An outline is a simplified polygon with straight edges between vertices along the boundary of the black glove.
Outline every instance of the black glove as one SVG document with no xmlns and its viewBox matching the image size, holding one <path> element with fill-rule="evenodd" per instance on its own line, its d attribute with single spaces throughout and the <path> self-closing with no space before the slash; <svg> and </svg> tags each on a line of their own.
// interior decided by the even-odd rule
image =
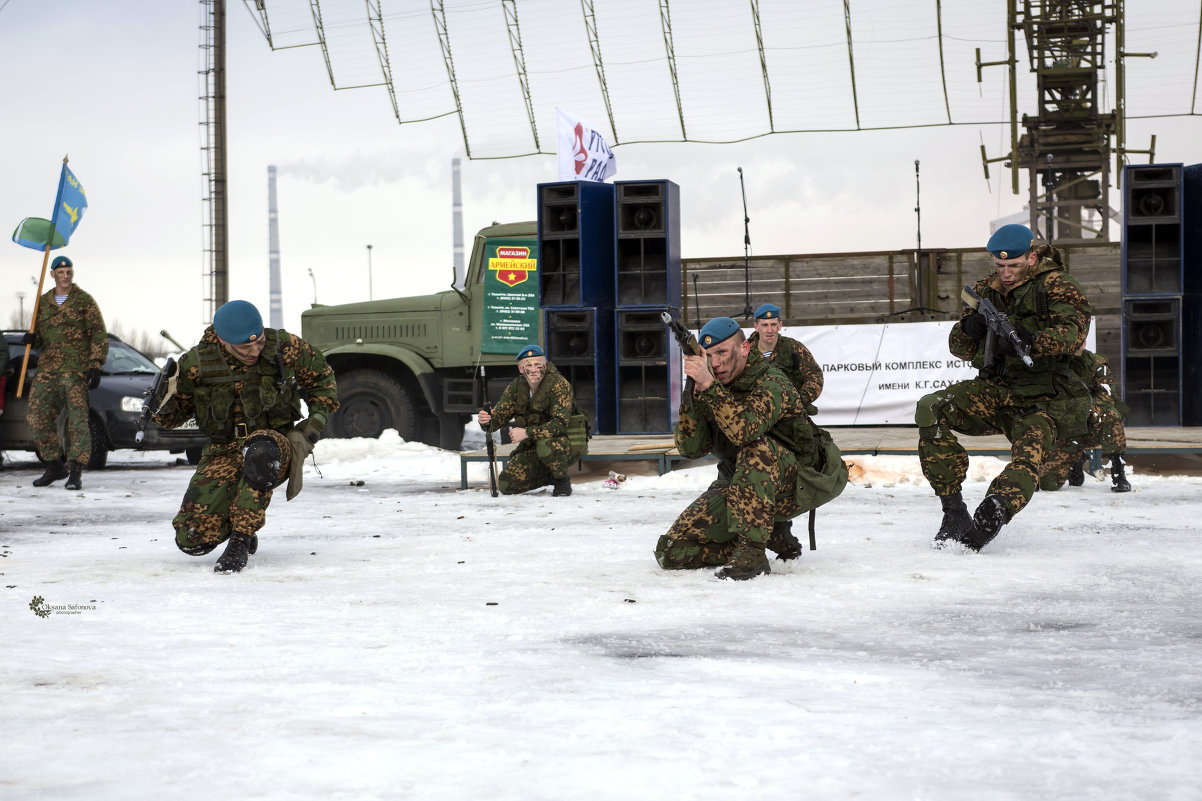
<svg viewBox="0 0 1202 801">
<path fill-rule="evenodd" d="M 988 327 L 985 317 L 978 311 L 974 312 L 960 321 L 960 327 L 964 333 L 974 339 L 980 339 L 986 335 Z"/>
<path fill-rule="evenodd" d="M 86 371 L 86 381 L 90 390 L 94 390 L 99 386 L 101 378 L 101 371 L 95 368 L 91 368 Z"/>
<path fill-rule="evenodd" d="M 31 346 L 35 344 L 37 336 L 35 332 L 25 332 L 20 343 L 23 346 Z"/>
<path fill-rule="evenodd" d="M 1035 335 L 1025 329 L 1021 324 L 1013 323 L 1013 327 L 1025 350 L 1029 354 L 1035 338 Z M 1019 358 L 1019 355 L 1012 341 L 1008 336 L 1001 340 L 1001 348 L 1003 353 L 1007 356 Z"/>
</svg>

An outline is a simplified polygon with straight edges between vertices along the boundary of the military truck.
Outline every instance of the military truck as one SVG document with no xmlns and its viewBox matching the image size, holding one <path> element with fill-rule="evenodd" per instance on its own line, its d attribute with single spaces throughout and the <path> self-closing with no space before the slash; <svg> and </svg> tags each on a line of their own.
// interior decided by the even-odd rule
<svg viewBox="0 0 1202 801">
<path fill-rule="evenodd" d="M 340 407 L 327 426 L 326 436 L 375 438 L 388 428 L 396 429 L 405 441 L 419 441 L 448 449 L 459 449 L 469 417 L 480 408 L 481 395 L 476 378 L 478 364 L 486 365 L 489 398 L 495 399 L 517 374 L 512 354 L 480 352 L 484 307 L 485 243 L 508 240 L 531 240 L 537 237 L 536 222 L 491 225 L 476 233 L 463 289 L 454 288 L 430 295 L 329 306 L 316 306 L 302 313 L 301 336 L 323 352 L 336 373 Z"/>
</svg>

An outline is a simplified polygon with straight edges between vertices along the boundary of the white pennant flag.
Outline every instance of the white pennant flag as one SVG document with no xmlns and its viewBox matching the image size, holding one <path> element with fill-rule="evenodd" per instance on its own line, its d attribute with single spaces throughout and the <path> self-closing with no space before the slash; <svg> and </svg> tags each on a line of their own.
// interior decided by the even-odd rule
<svg viewBox="0 0 1202 801">
<path fill-rule="evenodd" d="M 557 108 L 558 125 L 557 150 L 560 180 L 588 180 L 601 182 L 616 173 L 616 157 L 599 132 L 588 121 Z"/>
</svg>

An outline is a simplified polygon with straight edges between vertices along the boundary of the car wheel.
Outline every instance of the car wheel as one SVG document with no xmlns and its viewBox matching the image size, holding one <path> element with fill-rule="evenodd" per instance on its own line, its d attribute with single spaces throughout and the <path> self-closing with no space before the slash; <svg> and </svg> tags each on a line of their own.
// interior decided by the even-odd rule
<svg viewBox="0 0 1202 801">
<path fill-rule="evenodd" d="M 337 376 L 337 389 L 340 405 L 326 429 L 330 436 L 345 438 L 355 437 L 376 438 L 388 428 L 396 429 L 405 441 L 417 441 L 417 417 L 414 404 L 409 392 L 398 380 L 383 372 L 374 370 L 353 370 Z"/>
<path fill-rule="evenodd" d="M 193 465 L 199 464 L 203 449 L 202 447 L 190 447 L 185 449 L 185 454 L 188 464 Z"/>
</svg>

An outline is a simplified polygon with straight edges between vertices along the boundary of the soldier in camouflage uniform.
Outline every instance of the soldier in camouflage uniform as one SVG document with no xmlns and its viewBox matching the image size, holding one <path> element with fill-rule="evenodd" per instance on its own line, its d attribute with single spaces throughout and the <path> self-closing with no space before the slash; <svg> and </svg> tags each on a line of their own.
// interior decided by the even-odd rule
<svg viewBox="0 0 1202 801">
<path fill-rule="evenodd" d="M 758 349 L 771 365 L 785 372 L 798 391 L 810 415 L 818 413 L 814 403 L 821 393 L 824 385 L 824 378 L 822 370 L 807 347 L 799 341 L 781 334 L 780 307 L 766 303 L 758 307 L 754 312 L 755 330 L 749 338 L 752 346 Z"/>
<path fill-rule="evenodd" d="M 824 385 L 824 376 L 822 370 L 807 347 L 799 341 L 781 334 L 781 309 L 774 304 L 766 303 L 759 306 L 754 313 L 754 330 L 749 339 L 754 349 L 758 349 L 769 363 L 786 374 L 798 392 L 808 415 L 814 415 L 818 411 L 814 403 L 821 393 Z M 801 556 L 803 549 L 792 532 L 792 520 L 777 520 L 774 525 L 773 539 L 779 540 L 781 547 L 774 549 L 780 559 L 787 560 Z"/>
<path fill-rule="evenodd" d="M 499 491 L 505 495 L 518 494 L 549 484 L 553 486 L 552 496 L 570 496 L 573 491 L 567 469 L 584 454 L 580 440 L 584 434 L 569 436 L 574 417 L 579 419 L 574 406 L 574 392 L 569 382 L 545 357 L 543 349 L 535 343 L 522 348 L 516 358 L 520 375 L 508 386 L 491 412 L 483 410 L 478 413 L 478 422 L 487 435 L 510 424 L 510 440 L 517 443 L 497 481 Z"/>
<path fill-rule="evenodd" d="M 1125 475 L 1123 459 L 1126 443 L 1123 421 L 1129 410 L 1128 406 L 1113 396 L 1110 389 L 1113 379 L 1107 360 L 1102 355 L 1083 349 L 1079 354 L 1077 368 L 1083 380 L 1091 387 L 1092 402 L 1086 434 L 1075 442 L 1067 442 L 1045 463 L 1044 474 L 1039 484 L 1042 490 L 1058 490 L 1064 483 L 1067 476 L 1070 486 L 1081 486 L 1084 482 L 1083 461 L 1089 460 L 1082 451 L 1089 448 L 1100 448 L 1104 458 L 1109 458 L 1111 464 L 1112 492 L 1129 492 L 1132 488 Z"/>
<path fill-rule="evenodd" d="M 796 499 L 799 466 L 813 464 L 819 457 L 813 429 L 800 396 L 788 377 L 770 364 L 746 338 L 735 320 L 721 316 L 703 326 L 699 342 L 709 358 L 689 354 L 685 356 L 685 373 L 695 381 L 693 397 L 682 407 L 674 435 L 676 446 L 684 458 L 696 459 L 712 452 L 719 460 L 719 477 L 677 519 L 667 533 L 659 538 L 655 550 L 657 562 L 664 569 L 688 569 L 724 565 L 715 575 L 742 581 L 771 571 L 765 547 L 779 553 L 794 545 L 798 556 L 801 548 L 794 537 L 789 547 L 780 540 L 773 520 L 789 520 L 803 511 Z"/>
<path fill-rule="evenodd" d="M 956 541 L 977 552 L 1028 503 L 1038 487 L 1045 461 L 1054 453 L 1057 441 L 1075 438 L 1085 434 L 1090 402 L 1090 391 L 1073 367 L 1076 352 L 1084 343 L 1092 311 L 1079 285 L 1063 268 L 1058 251 L 1046 245 L 1034 247 L 1033 233 L 1025 226 L 1015 224 L 999 227 L 987 244 L 997 271 L 977 283 L 976 292 L 1008 317 L 1034 364 L 1028 368 L 1009 338 L 996 337 L 996 356 L 990 365 L 983 362 L 987 341 L 992 337 L 982 312 L 967 308 L 949 335 L 949 348 L 955 357 L 972 361 L 980 376 L 924 396 L 917 403 L 915 420 L 919 428 L 919 452 L 922 471 L 942 503 L 944 516 L 934 544 L 937 548 Z M 954 432 L 977 436 L 1003 433 L 1012 444 L 1012 459 L 988 487 L 986 497 L 969 518 L 961 493 L 969 459 Z"/>
<path fill-rule="evenodd" d="M 209 439 L 173 522 L 177 547 L 187 555 L 206 555 L 228 539 L 227 547 L 215 564 L 215 572 L 239 572 L 258 547 L 257 531 L 263 527 L 273 488 L 288 478 L 287 500 L 291 500 L 301 489 L 303 464 L 328 420 L 338 407 L 335 378 L 322 353 L 300 338 L 280 329 L 264 329 L 260 314 L 250 302 L 235 300 L 220 307 L 198 345 L 182 356 L 154 420 L 161 427 L 174 429 L 193 417 Z M 309 417 L 301 421 L 300 399 L 307 403 Z"/>
<path fill-rule="evenodd" d="M 73 283 L 73 262 L 65 256 L 58 256 L 50 266 L 55 285 L 39 298 L 35 308 L 33 330 L 23 336 L 22 343 L 40 349 L 36 375 L 30 392 L 27 418 L 33 434 L 37 453 L 48 465 L 43 475 L 32 482 L 35 487 L 46 486 L 63 477 L 68 477 L 65 487 L 69 490 L 82 489 L 81 470 L 88 465 L 92 444 L 89 423 L 89 390 L 97 388 L 108 352 L 108 336 L 102 315 L 93 297 Z M 70 446 L 65 460 L 57 429 L 57 418 L 64 408 L 67 412 L 67 430 Z"/>
</svg>

